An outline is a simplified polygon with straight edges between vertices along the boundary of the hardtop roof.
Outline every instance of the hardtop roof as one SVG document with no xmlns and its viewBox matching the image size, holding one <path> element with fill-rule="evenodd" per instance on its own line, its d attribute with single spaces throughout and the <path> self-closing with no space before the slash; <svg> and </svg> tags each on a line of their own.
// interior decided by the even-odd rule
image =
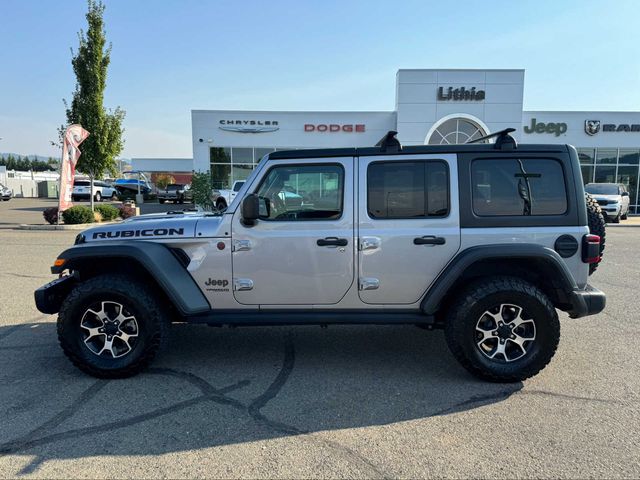
<svg viewBox="0 0 640 480">
<path fill-rule="evenodd" d="M 494 153 L 498 155 L 511 155 L 520 152 L 526 153 L 539 152 L 566 152 L 569 145 L 565 144 L 519 144 L 515 150 L 499 150 L 493 143 L 485 144 L 475 143 L 476 144 L 431 145 L 404 146 L 398 151 L 387 151 L 379 147 L 332 148 L 328 149 L 306 149 L 277 151 L 269 153 L 269 159 L 293 159 L 361 156 L 400 155 L 462 153 Z"/>
</svg>

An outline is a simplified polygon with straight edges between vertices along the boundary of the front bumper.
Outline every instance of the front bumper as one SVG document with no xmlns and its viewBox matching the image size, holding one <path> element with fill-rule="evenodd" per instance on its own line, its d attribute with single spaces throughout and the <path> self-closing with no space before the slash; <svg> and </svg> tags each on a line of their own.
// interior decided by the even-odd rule
<svg viewBox="0 0 640 480">
<path fill-rule="evenodd" d="M 567 312 L 571 318 L 578 318 L 591 315 L 594 315 L 601 312 L 606 307 L 606 295 L 601 291 L 589 285 L 587 285 L 584 290 L 574 290 L 570 296 L 570 300 L 572 308 Z"/>
<path fill-rule="evenodd" d="M 51 282 L 37 289 L 34 293 L 36 306 L 39 311 L 46 314 L 53 314 L 58 312 L 62 303 L 71 290 L 76 281 L 75 277 L 71 275 L 67 275 L 54 280 Z"/>
</svg>

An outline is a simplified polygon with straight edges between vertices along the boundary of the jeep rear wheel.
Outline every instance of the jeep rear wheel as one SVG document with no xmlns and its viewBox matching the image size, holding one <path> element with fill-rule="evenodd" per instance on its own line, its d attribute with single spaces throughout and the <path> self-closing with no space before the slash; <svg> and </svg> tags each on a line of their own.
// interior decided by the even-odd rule
<svg viewBox="0 0 640 480">
<path fill-rule="evenodd" d="M 57 323 L 58 337 L 64 352 L 77 367 L 88 374 L 101 378 L 122 378 L 134 375 L 146 367 L 166 342 L 168 335 L 169 320 L 159 300 L 146 285 L 123 275 L 108 274 L 92 278 L 82 283 L 65 299 L 60 310 Z"/>
<path fill-rule="evenodd" d="M 216 206 L 217 210 L 221 211 L 227 208 L 227 206 L 226 201 L 222 200 L 220 200 L 216 202 Z"/>
<path fill-rule="evenodd" d="M 473 374 L 483 379 L 496 382 L 511 382 L 520 381 L 535 375 L 547 365 L 555 353 L 559 342 L 560 326 L 556 311 L 547 296 L 533 284 L 514 277 L 499 277 L 491 280 L 486 279 L 473 284 L 465 289 L 461 301 L 456 303 L 448 313 L 445 328 L 445 334 L 450 350 L 463 366 Z"/>
</svg>

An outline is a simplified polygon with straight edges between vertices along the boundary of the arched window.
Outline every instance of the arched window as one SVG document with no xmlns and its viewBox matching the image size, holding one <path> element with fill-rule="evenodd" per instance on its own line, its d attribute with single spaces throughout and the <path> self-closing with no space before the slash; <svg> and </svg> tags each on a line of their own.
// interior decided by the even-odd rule
<svg viewBox="0 0 640 480">
<path fill-rule="evenodd" d="M 487 135 L 488 133 L 487 129 L 477 121 L 470 118 L 457 116 L 452 118 L 446 118 L 432 128 L 426 142 L 425 143 L 434 145 L 451 144 L 463 144 Z M 488 141 L 483 142 L 488 143 Z"/>
</svg>

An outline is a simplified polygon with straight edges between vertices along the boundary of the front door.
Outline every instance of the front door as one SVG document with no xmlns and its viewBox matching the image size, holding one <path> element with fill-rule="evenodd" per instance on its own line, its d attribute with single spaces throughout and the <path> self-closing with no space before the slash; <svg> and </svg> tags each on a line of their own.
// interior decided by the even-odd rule
<svg viewBox="0 0 640 480">
<path fill-rule="evenodd" d="M 407 155 L 388 157 L 361 157 L 359 163 L 359 228 L 359 294 L 362 301 L 369 304 L 411 304 L 418 302 L 432 283 L 460 248 L 460 232 L 458 208 L 457 166 L 455 154 L 440 155 Z"/>
<path fill-rule="evenodd" d="M 252 183 L 247 193 L 256 193 L 261 199 L 261 218 L 252 226 L 242 225 L 240 207 L 234 215 L 232 226 L 234 294 L 238 302 L 249 305 L 328 305 L 338 303 L 350 288 L 355 276 L 353 157 L 314 160 L 296 163 L 296 159 L 269 161 L 270 165 Z"/>
</svg>

